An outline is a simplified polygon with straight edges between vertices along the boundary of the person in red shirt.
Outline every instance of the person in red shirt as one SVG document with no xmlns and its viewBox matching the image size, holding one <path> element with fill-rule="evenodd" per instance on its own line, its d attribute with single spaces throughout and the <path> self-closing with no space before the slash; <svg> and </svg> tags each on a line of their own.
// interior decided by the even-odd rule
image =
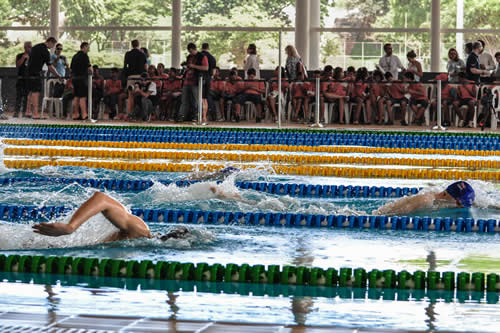
<svg viewBox="0 0 500 333">
<path fill-rule="evenodd" d="M 475 83 L 474 81 L 467 80 L 464 72 L 460 72 L 458 76 L 459 78 L 459 85 L 457 86 L 458 98 L 453 103 L 454 108 L 461 121 L 463 121 L 463 127 L 470 127 L 469 122 L 470 117 L 474 114 L 474 110 L 476 102 L 476 98 L 477 94 Z M 467 110 L 463 114 L 460 108 L 462 106 L 467 106 Z"/>
<path fill-rule="evenodd" d="M 324 102 L 328 103 L 332 103 L 336 102 L 338 104 L 339 116 L 339 123 L 344 125 L 344 108 L 345 102 L 347 102 L 349 98 L 348 95 L 348 84 L 343 82 L 344 80 L 344 70 L 340 67 L 336 67 L 334 71 L 333 78 L 335 82 L 331 82 L 327 87 L 326 91 L 323 92 Z M 325 110 L 322 102 L 321 110 Z"/>
<path fill-rule="evenodd" d="M 435 77 L 434 81 L 441 81 L 441 93 L 442 115 L 442 125 L 448 127 L 446 126 L 450 126 L 450 106 L 452 106 L 455 99 L 452 92 L 453 88 L 448 82 L 448 73 L 441 73 Z M 437 100 L 432 100 L 431 105 L 434 110 L 438 110 L 436 108 Z"/>
<path fill-rule="evenodd" d="M 269 108 L 272 112 L 273 118 L 273 122 L 278 120 L 276 108 L 276 105 L 278 97 L 278 73 L 279 67 L 276 67 L 270 82 L 271 82 L 271 90 L 268 96 L 267 100 Z M 281 88 L 282 90 L 281 95 L 282 101 L 286 101 L 285 100 L 286 93 L 289 87 L 289 84 L 286 78 L 285 68 L 281 67 Z"/>
<path fill-rule="evenodd" d="M 410 101 L 409 103 L 410 107 L 416 115 L 414 121 L 417 125 L 421 125 L 424 121 L 424 114 L 426 109 L 429 104 L 427 93 L 423 84 L 419 83 L 413 83 L 409 85 L 408 91 L 410 94 Z M 412 72 L 405 72 L 404 76 L 404 80 L 410 82 L 415 82 L 415 77 Z"/>
<path fill-rule="evenodd" d="M 243 105 L 247 102 L 251 102 L 256 105 L 257 109 L 256 122 L 259 123 L 261 122 L 262 109 L 263 101 L 262 95 L 265 94 L 265 85 L 263 81 L 256 80 L 256 69 L 250 68 L 247 72 L 248 79 L 241 85 L 238 91 L 239 95 L 236 99 L 235 112 L 235 118 L 238 123 L 240 116 L 241 105 Z"/>
<path fill-rule="evenodd" d="M 116 115 L 116 107 L 119 101 L 119 96 L 122 90 L 121 80 L 118 79 L 118 75 L 119 73 L 117 68 L 112 68 L 111 73 L 111 79 L 106 80 L 104 87 L 104 103 L 109 110 L 109 119 L 114 119 Z M 120 102 L 118 108 L 120 111 L 122 106 Z"/>
<path fill-rule="evenodd" d="M 307 92 L 309 88 L 307 82 L 304 82 L 304 74 L 299 72 L 297 76 L 297 81 L 292 84 L 291 90 L 292 100 L 292 104 L 294 107 L 294 118 L 299 122 L 299 113 L 302 105 L 304 109 L 304 121 L 307 122 L 308 110 L 308 96 Z"/>
<path fill-rule="evenodd" d="M 357 104 L 354 119 L 353 124 L 359 124 L 359 119 L 361 110 L 364 104 L 365 106 L 367 115 L 367 119 L 363 119 L 365 123 L 371 123 L 371 108 L 369 96 L 369 86 L 366 82 L 367 77 L 368 73 L 364 68 L 360 68 L 357 73 L 355 82 L 353 83 L 353 87 L 351 93 L 351 98 L 353 102 Z"/>
<path fill-rule="evenodd" d="M 177 69 L 173 67 L 169 69 L 168 79 L 163 80 L 162 88 L 160 100 L 160 120 L 166 120 L 173 121 L 177 112 L 179 105 L 180 101 L 180 97 L 182 93 L 182 79 L 177 76 Z"/>
<path fill-rule="evenodd" d="M 214 68 L 213 76 L 210 83 L 210 89 L 209 93 L 213 101 L 217 101 L 220 106 L 220 111 L 221 115 L 214 114 L 216 121 L 224 121 L 224 100 L 223 96 L 226 82 L 221 78 L 219 66 Z"/>
<path fill-rule="evenodd" d="M 408 125 L 405 120 L 406 115 L 406 111 L 408 103 L 408 100 L 405 96 L 407 89 L 405 85 L 401 83 L 397 80 L 393 80 L 392 72 L 386 72 L 385 77 L 387 81 L 386 88 L 386 92 L 385 101 L 388 112 L 389 122 L 390 124 L 393 123 L 392 106 L 395 104 L 399 104 L 402 111 L 401 125 L 404 126 Z"/>
<path fill-rule="evenodd" d="M 384 98 L 386 87 L 382 82 L 383 80 L 383 73 L 377 70 L 373 74 L 373 78 L 374 82 L 370 86 L 370 97 L 369 95 L 371 105 L 375 111 L 378 117 L 378 124 L 381 125 L 384 120 L 384 102 L 385 102 Z M 386 126 L 389 125 L 393 122 L 387 122 Z"/>
<path fill-rule="evenodd" d="M 223 96 L 224 102 L 223 100 L 224 105 L 229 105 L 229 101 L 234 105 L 238 96 L 238 92 L 242 89 L 243 85 L 242 78 L 238 76 L 237 68 L 232 68 L 230 72 L 228 77 L 226 77 L 224 87 Z M 237 115 L 233 114 L 234 120 L 236 120 L 236 116 Z M 229 121 L 232 119 L 227 119 L 225 120 Z"/>
</svg>

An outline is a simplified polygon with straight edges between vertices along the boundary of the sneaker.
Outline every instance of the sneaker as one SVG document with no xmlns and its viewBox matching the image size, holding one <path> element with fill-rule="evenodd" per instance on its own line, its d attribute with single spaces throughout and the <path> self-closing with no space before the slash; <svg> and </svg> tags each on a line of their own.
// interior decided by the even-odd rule
<svg viewBox="0 0 500 333">
<path fill-rule="evenodd" d="M 458 127 L 464 127 L 464 121 L 463 120 L 459 120 Z"/>
<path fill-rule="evenodd" d="M 215 121 L 219 122 L 225 122 L 225 119 L 223 118 L 221 118 Z"/>
<path fill-rule="evenodd" d="M 209 124 L 207 122 L 203 122 L 202 124 L 201 122 L 201 126 L 206 126 Z"/>
</svg>

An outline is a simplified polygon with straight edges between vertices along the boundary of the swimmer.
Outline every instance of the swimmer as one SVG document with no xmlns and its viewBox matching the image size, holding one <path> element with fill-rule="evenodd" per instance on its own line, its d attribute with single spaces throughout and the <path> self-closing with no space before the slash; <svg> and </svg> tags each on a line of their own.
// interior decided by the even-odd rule
<svg viewBox="0 0 500 333">
<path fill-rule="evenodd" d="M 56 237 L 71 234 L 92 217 L 100 213 L 112 224 L 120 230 L 107 238 L 102 242 L 113 242 L 127 239 L 144 238 L 157 238 L 163 241 L 170 239 L 183 239 L 189 236 L 190 232 L 188 228 L 184 227 L 177 227 L 170 231 L 166 234 L 152 235 L 148 226 L 142 219 L 129 213 L 123 205 L 114 199 L 105 194 L 97 191 L 93 196 L 80 206 L 70 219 L 69 223 L 41 223 L 33 225 L 34 232 L 44 235 Z"/>
<path fill-rule="evenodd" d="M 192 174 L 182 179 L 184 180 L 201 181 L 217 181 L 226 179 L 228 177 L 234 173 L 238 172 L 241 170 L 235 167 L 230 166 L 215 172 L 208 172 L 204 171 L 192 173 Z"/>
<path fill-rule="evenodd" d="M 449 207 L 470 208 L 474 204 L 475 196 L 474 190 L 466 181 L 458 181 L 448 186 L 445 191 L 423 193 L 405 197 L 389 203 L 374 211 L 373 214 L 378 215 L 390 215 L 407 214 L 415 211 L 419 209 L 431 208 L 435 205 L 442 207 Z"/>
</svg>

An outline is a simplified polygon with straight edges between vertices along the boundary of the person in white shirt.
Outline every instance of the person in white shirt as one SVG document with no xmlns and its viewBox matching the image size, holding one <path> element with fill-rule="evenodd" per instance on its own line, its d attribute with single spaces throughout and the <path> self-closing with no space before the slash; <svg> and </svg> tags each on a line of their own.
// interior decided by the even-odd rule
<svg viewBox="0 0 500 333">
<path fill-rule="evenodd" d="M 481 69 L 490 70 L 490 71 L 495 69 L 496 65 L 494 60 L 491 54 L 487 52 L 485 52 L 485 42 L 481 40 L 477 41 L 480 42 L 482 46 L 479 57 L 479 61 Z M 480 76 L 486 77 L 490 75 L 489 74 L 484 74 Z"/>
<path fill-rule="evenodd" d="M 392 44 L 385 44 L 384 47 L 385 55 L 380 58 L 377 68 L 383 72 L 383 73 L 388 72 L 392 73 L 393 78 L 398 79 L 398 69 L 405 70 L 400 60 L 397 56 L 392 54 Z"/>
<path fill-rule="evenodd" d="M 141 79 L 140 83 L 135 83 L 135 89 L 133 90 L 135 98 L 137 99 L 135 104 L 136 106 L 134 113 L 131 117 L 141 120 L 146 121 L 149 117 L 154 111 L 155 106 L 157 103 L 157 92 L 156 83 L 152 81 L 148 73 L 146 72 L 141 74 Z"/>
<path fill-rule="evenodd" d="M 257 49 L 255 44 L 249 44 L 247 51 L 248 55 L 245 61 L 244 66 L 245 80 L 248 79 L 247 75 L 248 69 L 252 69 L 251 68 L 255 69 L 256 73 L 255 79 L 260 79 L 260 66 L 259 61 L 257 55 Z"/>
<path fill-rule="evenodd" d="M 496 52 L 495 55 L 495 56 L 497 63 L 495 73 L 494 71 L 493 75 L 496 79 L 500 79 L 500 52 Z"/>
</svg>

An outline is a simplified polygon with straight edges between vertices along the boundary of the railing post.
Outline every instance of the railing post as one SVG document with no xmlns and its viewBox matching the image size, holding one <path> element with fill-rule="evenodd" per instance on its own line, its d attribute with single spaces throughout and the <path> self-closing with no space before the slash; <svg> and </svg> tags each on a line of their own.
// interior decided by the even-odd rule
<svg viewBox="0 0 500 333">
<path fill-rule="evenodd" d="M 198 85 L 198 125 L 201 125 L 202 123 L 203 104 L 202 95 L 203 97 L 203 77 L 204 76 L 200 75 Z"/>
<path fill-rule="evenodd" d="M 88 77 L 88 88 L 87 109 L 88 117 L 91 121 L 93 123 L 97 122 L 97 119 L 94 120 L 92 117 L 93 113 L 92 106 L 93 106 L 92 85 L 92 74 L 89 74 Z"/>
<path fill-rule="evenodd" d="M 319 81 L 321 80 L 318 76 L 315 80 L 315 91 L 316 91 L 315 95 L 316 99 L 315 112 L 315 123 L 311 125 L 311 127 L 315 127 L 322 128 L 323 126 L 320 122 L 320 86 L 321 82 Z M 306 104 L 307 102 L 307 98 L 305 102 Z"/>
<path fill-rule="evenodd" d="M 437 93 L 436 100 L 437 120 L 437 124 L 432 128 L 436 130 L 438 129 L 442 130 L 446 130 L 446 128 L 442 126 L 442 102 L 441 98 L 442 82 L 443 81 L 439 80 L 437 82 L 437 86 L 436 95 Z"/>
</svg>

